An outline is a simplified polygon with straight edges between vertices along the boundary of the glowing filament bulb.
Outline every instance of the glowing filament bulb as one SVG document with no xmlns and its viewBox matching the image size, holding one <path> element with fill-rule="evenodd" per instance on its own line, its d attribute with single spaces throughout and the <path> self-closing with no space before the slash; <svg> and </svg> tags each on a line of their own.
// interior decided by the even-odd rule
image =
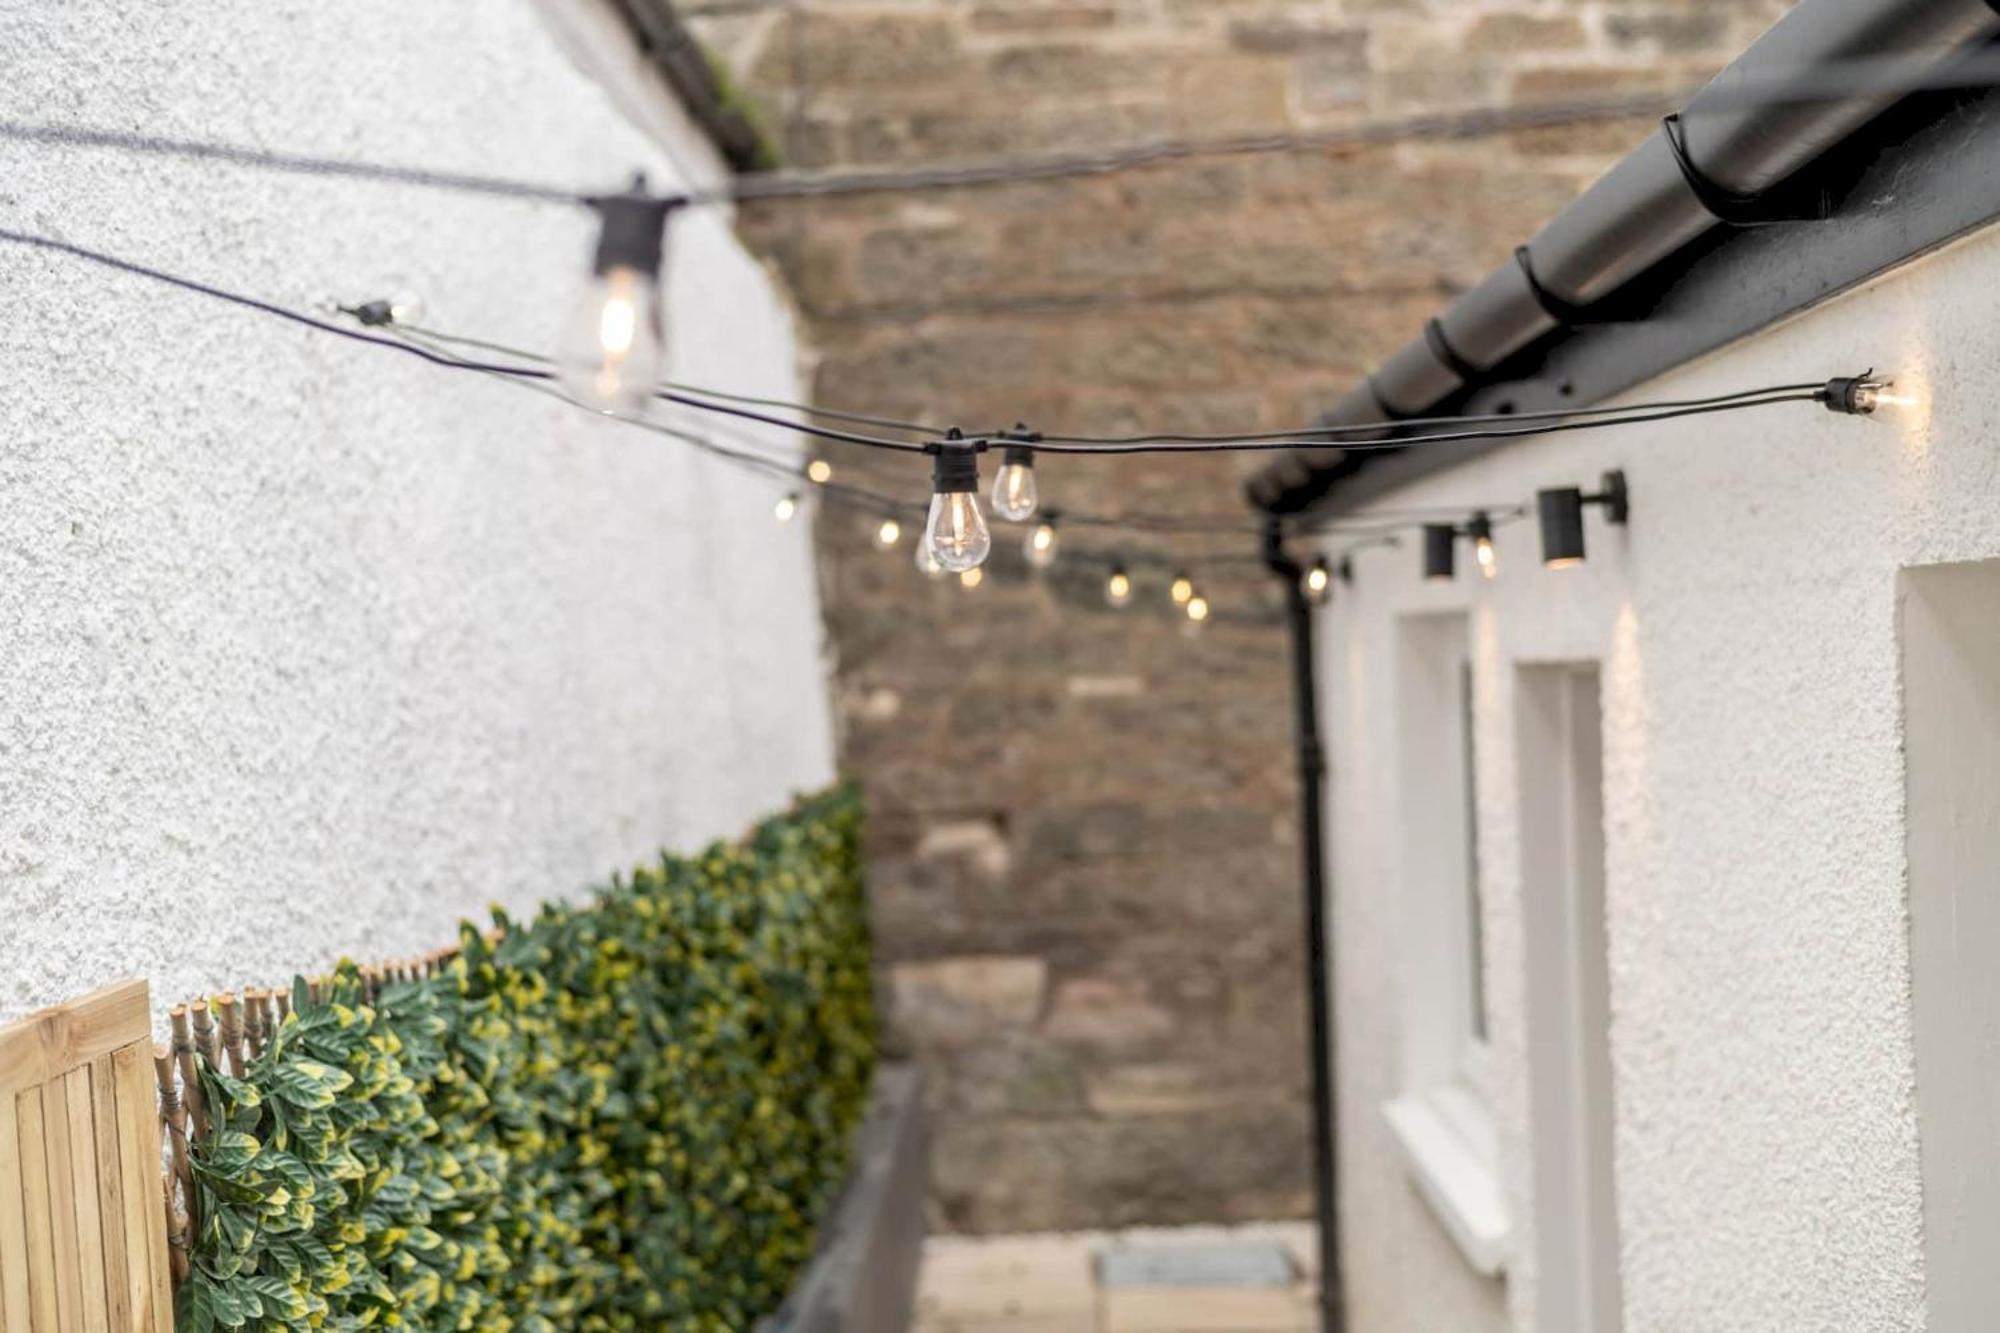
<svg viewBox="0 0 2000 1333">
<path fill-rule="evenodd" d="M 824 459 L 816 458 L 809 462 L 806 469 L 807 479 L 816 485 L 824 485 L 831 481 L 833 474 L 833 469 L 830 463 Z"/>
<path fill-rule="evenodd" d="M 775 504 L 773 510 L 776 521 L 781 524 L 788 524 L 795 516 L 799 507 L 799 497 L 795 494 L 785 494 Z"/>
<path fill-rule="evenodd" d="M 1189 621 L 1198 624 L 1206 622 L 1210 615 L 1210 607 L 1206 598 L 1198 593 L 1191 596 L 1185 607 L 1185 612 Z"/>
<path fill-rule="evenodd" d="M 1030 531 L 1024 545 L 1024 556 L 1029 565 L 1038 569 L 1045 569 L 1052 565 L 1057 555 L 1059 539 L 1054 520 L 1049 518 L 1035 525 Z"/>
<path fill-rule="evenodd" d="M 1489 580 L 1495 578 L 1498 572 L 1497 558 L 1490 517 L 1485 511 L 1474 513 L 1468 523 L 1467 532 L 1472 540 L 1476 563 L 1482 576 Z"/>
<path fill-rule="evenodd" d="M 930 503 L 923 542 L 937 563 L 948 572 L 963 572 L 983 564 L 991 548 L 990 534 L 980 510 L 977 495 L 977 455 L 972 445 L 940 445 L 934 459 L 934 492 Z"/>
<path fill-rule="evenodd" d="M 626 194 L 590 200 L 602 221 L 591 277 L 561 343 L 558 368 L 563 386 L 575 400 L 607 413 L 634 413 L 648 402 L 664 369 L 665 351 L 660 284 L 666 219 L 675 203 L 646 195 L 642 178 Z"/>
<path fill-rule="evenodd" d="M 1328 600 L 1331 586 L 1331 572 L 1326 560 L 1322 556 L 1306 572 L 1302 580 L 1303 588 L 1308 600 L 1316 604 L 1321 604 Z"/>
<path fill-rule="evenodd" d="M 962 586 L 967 589 L 976 589 L 982 584 L 984 576 L 982 569 L 976 567 L 959 573 L 959 580 Z"/>
<path fill-rule="evenodd" d="M 874 542 L 878 548 L 886 551 L 894 548 L 901 536 L 901 525 L 895 518 L 886 518 L 881 521 L 874 534 Z"/>
<path fill-rule="evenodd" d="M 1105 589 L 1106 603 L 1114 609 L 1122 609 L 1129 605 L 1132 599 L 1133 587 L 1129 574 L 1122 565 L 1115 565 L 1108 576 Z"/>
<path fill-rule="evenodd" d="M 1004 452 L 1003 463 L 995 475 L 991 496 L 994 512 L 1003 519 L 1014 522 L 1022 522 L 1033 516 L 1038 506 L 1038 492 L 1034 469 L 1034 456 L 1031 448 L 1021 445 L 1008 445 Z"/>
<path fill-rule="evenodd" d="M 1194 583 L 1186 573 L 1182 572 L 1175 575 L 1170 586 L 1170 594 L 1174 604 L 1183 608 L 1187 606 L 1195 595 Z"/>
</svg>

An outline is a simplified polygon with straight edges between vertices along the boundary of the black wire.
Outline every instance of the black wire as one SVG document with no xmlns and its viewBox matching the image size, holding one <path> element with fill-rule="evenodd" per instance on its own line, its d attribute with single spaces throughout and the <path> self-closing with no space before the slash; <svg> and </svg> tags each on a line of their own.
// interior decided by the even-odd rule
<svg viewBox="0 0 2000 1333">
<path fill-rule="evenodd" d="M 1886 100 L 1921 91 L 1986 88 L 2000 82 L 2000 52 L 1984 50 L 1918 70 L 1907 56 L 1872 56 L 1734 78 L 1674 93 L 1642 92 L 1423 113 L 1336 128 L 1199 140 L 1158 140 L 1084 153 L 993 159 L 914 169 L 773 172 L 736 178 L 721 187 L 689 189 L 683 202 L 704 204 L 949 188 L 1091 176 L 1205 158 L 1330 150 L 1417 141 L 1462 139 L 1592 122 L 1661 115 L 1699 92 L 1703 112 L 1873 97 Z M 214 162 L 261 170 L 366 180 L 537 202 L 575 204 L 587 193 L 538 181 L 255 148 L 244 145 L 24 121 L 0 121 L 0 140 L 35 145 L 105 149 Z"/>
<path fill-rule="evenodd" d="M 1696 399 L 1668 400 L 1623 407 L 1592 406 L 1520 412 L 1396 418 L 1362 423 L 1309 426 L 1277 431 L 1223 434 L 1186 434 L 1158 433 L 1117 436 L 1098 436 L 1037 432 L 1040 440 L 1059 444 L 1120 445 L 1150 443 L 1222 443 L 1293 440 L 1297 438 L 1381 433 L 1438 426 L 1565 419 L 1609 415 L 1629 411 L 1706 406 L 1782 393 L 1823 389 L 1823 381 L 1768 386 Z M 662 388 L 711 399 L 790 410 L 847 422 L 940 437 L 945 430 L 934 425 L 822 408 L 796 401 L 731 393 L 682 382 L 662 381 Z M 408 325 L 401 326 L 435 341 L 464 345 L 541 364 L 553 364 L 550 358 L 532 351 L 487 340 Z M 995 442 L 1001 435 L 995 432 L 975 437 Z"/>
</svg>

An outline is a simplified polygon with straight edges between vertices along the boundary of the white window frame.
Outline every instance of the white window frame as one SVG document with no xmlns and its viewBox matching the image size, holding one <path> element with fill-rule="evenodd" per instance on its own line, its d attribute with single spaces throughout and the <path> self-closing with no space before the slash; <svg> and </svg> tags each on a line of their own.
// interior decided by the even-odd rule
<svg viewBox="0 0 2000 1333">
<path fill-rule="evenodd" d="M 1607 938 L 1600 674 L 1596 664 L 1525 665 L 1518 670 L 1516 715 L 1528 1086 L 1540 1325 L 1580 1333 L 1620 1333 L 1623 1319 L 1615 1153 L 1615 1094 L 1610 1047 L 1611 999 Z"/>
<path fill-rule="evenodd" d="M 1490 1095 L 1489 1050 L 1484 1034 L 1483 953 L 1478 904 L 1478 849 L 1473 731 L 1475 693 L 1468 618 L 1462 613 L 1407 616 L 1398 624 L 1396 666 L 1402 930 L 1403 1032 L 1402 1092 L 1382 1109 L 1413 1182 L 1476 1272 L 1495 1276 L 1505 1267 L 1512 1224 L 1498 1175 L 1498 1134 Z"/>
</svg>

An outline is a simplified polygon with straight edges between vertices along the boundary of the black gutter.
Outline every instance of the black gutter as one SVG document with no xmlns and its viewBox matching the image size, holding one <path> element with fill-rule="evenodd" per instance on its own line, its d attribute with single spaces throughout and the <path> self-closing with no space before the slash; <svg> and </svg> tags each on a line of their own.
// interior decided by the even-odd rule
<svg viewBox="0 0 2000 1333">
<path fill-rule="evenodd" d="M 1840 211 L 1829 185 L 1841 172 L 1803 169 L 1827 158 L 1902 98 L 1892 93 L 1751 102 L 1740 91 L 1791 82 L 1803 90 L 1830 67 L 1861 61 L 1907 65 L 1913 81 L 2000 34 L 2000 16 L 1986 0 L 1803 0 L 1639 149 L 1611 169 L 1506 263 L 1464 294 L 1329 412 L 1325 424 L 1349 425 L 1452 410 L 1509 373 L 1524 354 L 1604 326 L 1645 321 L 1668 286 L 1659 271 L 1711 244 L 1712 233 L 1756 229 L 1791 231 L 1788 222 L 1817 226 Z M 1316 507 L 1365 467 L 1378 473 L 1403 456 L 1397 453 L 1353 454 L 1333 447 L 1288 453 L 1254 475 L 1245 488 L 1252 505 L 1274 514 L 1293 513 Z M 1570 384 L 1570 404 L 1595 401 Z"/>
<path fill-rule="evenodd" d="M 1293 661 L 1302 868 L 1305 975 L 1309 1006 L 1309 1058 L 1312 1098 L 1312 1163 L 1319 1274 L 1318 1293 L 1321 1333 L 1345 1333 L 1345 1309 L 1338 1240 L 1336 1113 L 1334 1083 L 1334 1034 L 1331 1022 L 1332 965 L 1327 937 L 1328 908 L 1323 839 L 1323 782 L 1326 764 L 1317 713 L 1313 613 L 1303 585 L 1304 568 L 1285 550 L 1278 524 L 1267 525 L 1264 548 L 1265 564 L 1284 585 Z"/>
<path fill-rule="evenodd" d="M 671 0 L 612 0 L 613 7 L 622 15 L 644 55 L 664 77 L 695 121 L 732 169 L 739 172 L 766 170 L 777 164 L 768 138 L 680 17 Z"/>
</svg>

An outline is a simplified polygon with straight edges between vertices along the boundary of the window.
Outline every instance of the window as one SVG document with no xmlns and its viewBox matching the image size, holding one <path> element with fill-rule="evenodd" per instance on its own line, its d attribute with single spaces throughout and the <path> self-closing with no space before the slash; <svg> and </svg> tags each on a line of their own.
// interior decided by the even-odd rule
<svg viewBox="0 0 2000 1333">
<path fill-rule="evenodd" d="M 1404 908 L 1403 1092 L 1384 1109 L 1414 1181 L 1476 1270 L 1492 1275 L 1501 1269 L 1510 1224 L 1497 1180 L 1497 1144 L 1488 1086 L 1476 806 L 1474 682 L 1465 616 L 1456 614 L 1409 617 L 1399 625 L 1396 675 L 1402 875 L 1399 891 Z"/>
<path fill-rule="evenodd" d="M 1521 825 L 1523 950 L 1540 1326 L 1582 1333 L 1617 1333 L 1623 1324 L 1614 1164 L 1614 1103 L 1610 1052 L 1610 987 L 1606 943 L 1600 687 L 1595 665 L 1523 667 L 1517 697 L 1519 815 Z"/>
<path fill-rule="evenodd" d="M 2000 896 L 1994 892 L 1994 868 L 2000 865 L 2000 561 L 1907 569 L 1900 590 L 1911 982 L 1929 1327 L 1941 1330 L 1991 1328 L 2000 1295 L 2000 1090 L 2000 1061 L 1995 1060 L 1995 1034 L 2000 1028 Z"/>
</svg>

